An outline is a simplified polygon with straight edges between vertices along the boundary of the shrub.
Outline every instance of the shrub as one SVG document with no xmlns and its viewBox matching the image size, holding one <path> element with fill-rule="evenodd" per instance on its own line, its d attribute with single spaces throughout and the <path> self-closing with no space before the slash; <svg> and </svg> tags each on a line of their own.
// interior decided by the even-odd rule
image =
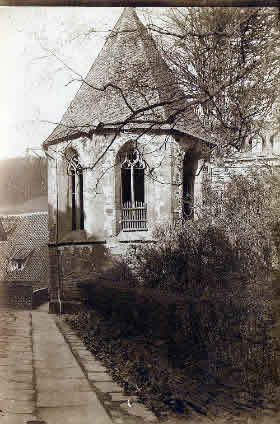
<svg viewBox="0 0 280 424">
<path fill-rule="evenodd" d="M 174 226 L 158 228 L 156 234 L 158 243 L 138 246 L 137 250 L 131 251 L 128 260 L 139 287 L 159 289 L 163 293 L 175 293 L 191 299 L 190 303 L 195 305 L 191 315 L 192 334 L 197 334 L 197 343 L 205 348 L 208 359 L 208 371 L 218 376 L 245 384 L 252 393 L 261 393 L 266 382 L 278 379 L 275 362 L 275 340 L 270 335 L 270 329 L 273 323 L 272 297 L 273 293 L 271 278 L 273 267 L 278 264 L 277 252 L 279 236 L 279 195 L 280 189 L 279 178 L 263 170 L 263 174 L 252 170 L 248 176 L 234 176 L 226 186 L 222 198 L 208 186 L 204 186 L 205 194 L 205 204 L 201 206 L 197 220 L 183 221 Z"/>
<path fill-rule="evenodd" d="M 140 245 L 131 249 L 127 257 L 117 261 L 93 282 L 86 287 L 90 304 L 111 322 L 118 322 L 121 334 L 127 337 L 137 337 L 142 334 L 150 335 L 152 339 L 165 338 L 169 357 L 181 367 L 190 362 L 196 367 L 228 384 L 238 385 L 255 397 L 262 398 L 266 389 L 279 381 L 277 366 L 278 339 L 271 330 L 277 317 L 273 310 L 273 297 L 272 270 L 278 265 L 279 239 L 279 196 L 280 186 L 278 178 L 268 173 L 260 174 L 254 171 L 248 176 L 236 176 L 227 184 L 222 198 L 208 186 L 204 187 L 205 204 L 200 207 L 197 220 L 180 221 L 177 225 L 158 228 L 156 232 L 157 243 Z"/>
</svg>

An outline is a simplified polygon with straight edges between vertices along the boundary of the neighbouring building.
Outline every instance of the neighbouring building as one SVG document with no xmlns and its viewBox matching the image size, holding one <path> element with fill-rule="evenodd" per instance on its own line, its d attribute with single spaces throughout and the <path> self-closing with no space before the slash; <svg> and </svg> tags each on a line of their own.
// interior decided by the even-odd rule
<svg viewBox="0 0 280 424">
<path fill-rule="evenodd" d="M 278 126 L 274 128 L 268 125 L 268 130 L 261 135 L 257 137 L 245 146 L 242 152 L 233 154 L 226 158 L 225 162 L 220 166 L 213 162 L 206 165 L 203 171 L 208 177 L 217 190 L 222 191 L 225 183 L 232 175 L 242 175 L 246 174 L 249 168 L 253 166 L 274 169 L 280 168 L 280 127 Z"/>
<path fill-rule="evenodd" d="M 37 213 L 10 215 L 2 215 L 0 218 L 0 236 L 2 235 L 0 243 L 0 297 L 11 295 L 14 303 L 26 302 L 22 297 L 27 298 L 24 293 L 30 293 L 28 302 L 31 302 L 32 292 L 38 288 L 48 288 L 48 216 L 47 212 L 37 212 Z M 7 299 L 0 299 L 4 305 Z"/>
</svg>

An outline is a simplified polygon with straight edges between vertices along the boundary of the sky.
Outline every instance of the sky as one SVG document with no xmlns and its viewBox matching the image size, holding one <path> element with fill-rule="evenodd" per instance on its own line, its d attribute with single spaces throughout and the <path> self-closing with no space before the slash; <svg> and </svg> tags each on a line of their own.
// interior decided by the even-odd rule
<svg viewBox="0 0 280 424">
<path fill-rule="evenodd" d="M 53 52 L 69 66 L 80 74 L 85 76 L 104 44 L 106 35 L 113 27 L 122 12 L 123 8 L 115 7 L 0 7 L 0 56 L 1 60 L 0 73 L 0 108 L 1 142 L 0 159 L 4 159 L 24 155 L 28 147 L 32 149 L 39 154 L 41 145 L 61 118 L 78 89 L 81 83 L 74 82 L 69 84 L 74 75 L 49 52 Z M 160 11 L 153 8 L 136 8 L 138 15 L 143 19 L 148 9 L 157 15 Z M 89 33 L 92 28 L 102 32 Z"/>
</svg>

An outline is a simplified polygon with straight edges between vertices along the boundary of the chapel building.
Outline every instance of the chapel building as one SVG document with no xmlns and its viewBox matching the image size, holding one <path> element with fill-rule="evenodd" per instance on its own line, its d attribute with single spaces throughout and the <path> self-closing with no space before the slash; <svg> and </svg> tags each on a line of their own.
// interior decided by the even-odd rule
<svg viewBox="0 0 280 424">
<path fill-rule="evenodd" d="M 171 119 L 177 109 L 185 106 L 185 97 L 179 90 L 173 75 L 161 56 L 153 39 L 139 19 L 133 8 L 125 8 L 105 44 L 59 124 L 43 144 L 48 157 L 49 247 L 50 312 L 68 312 L 79 308 L 81 295 L 78 284 L 83 280 L 89 279 L 109 261 L 108 255 L 118 255 L 124 253 L 130 244 L 153 241 L 153 229 L 159 224 L 172 223 L 183 215 L 187 217 L 193 214 L 194 203 L 199 199 L 203 172 L 197 172 L 202 166 L 201 152 L 208 142 L 207 137 L 197 130 L 196 120 L 192 111 L 188 112 L 188 118 L 181 121 Z"/>
</svg>

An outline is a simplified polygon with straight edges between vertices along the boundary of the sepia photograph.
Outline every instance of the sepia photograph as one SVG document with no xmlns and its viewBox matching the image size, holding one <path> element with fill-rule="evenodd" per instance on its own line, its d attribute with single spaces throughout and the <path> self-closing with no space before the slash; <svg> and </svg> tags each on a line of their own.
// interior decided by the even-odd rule
<svg viewBox="0 0 280 424">
<path fill-rule="evenodd" d="M 139 1 L 80 3 L 17 0 L 0 3 L 0 108 L 1 130 L 0 181 L 0 424 L 276 424 L 280 422 L 280 9 L 276 2 L 210 1 L 144 3 Z"/>
</svg>

